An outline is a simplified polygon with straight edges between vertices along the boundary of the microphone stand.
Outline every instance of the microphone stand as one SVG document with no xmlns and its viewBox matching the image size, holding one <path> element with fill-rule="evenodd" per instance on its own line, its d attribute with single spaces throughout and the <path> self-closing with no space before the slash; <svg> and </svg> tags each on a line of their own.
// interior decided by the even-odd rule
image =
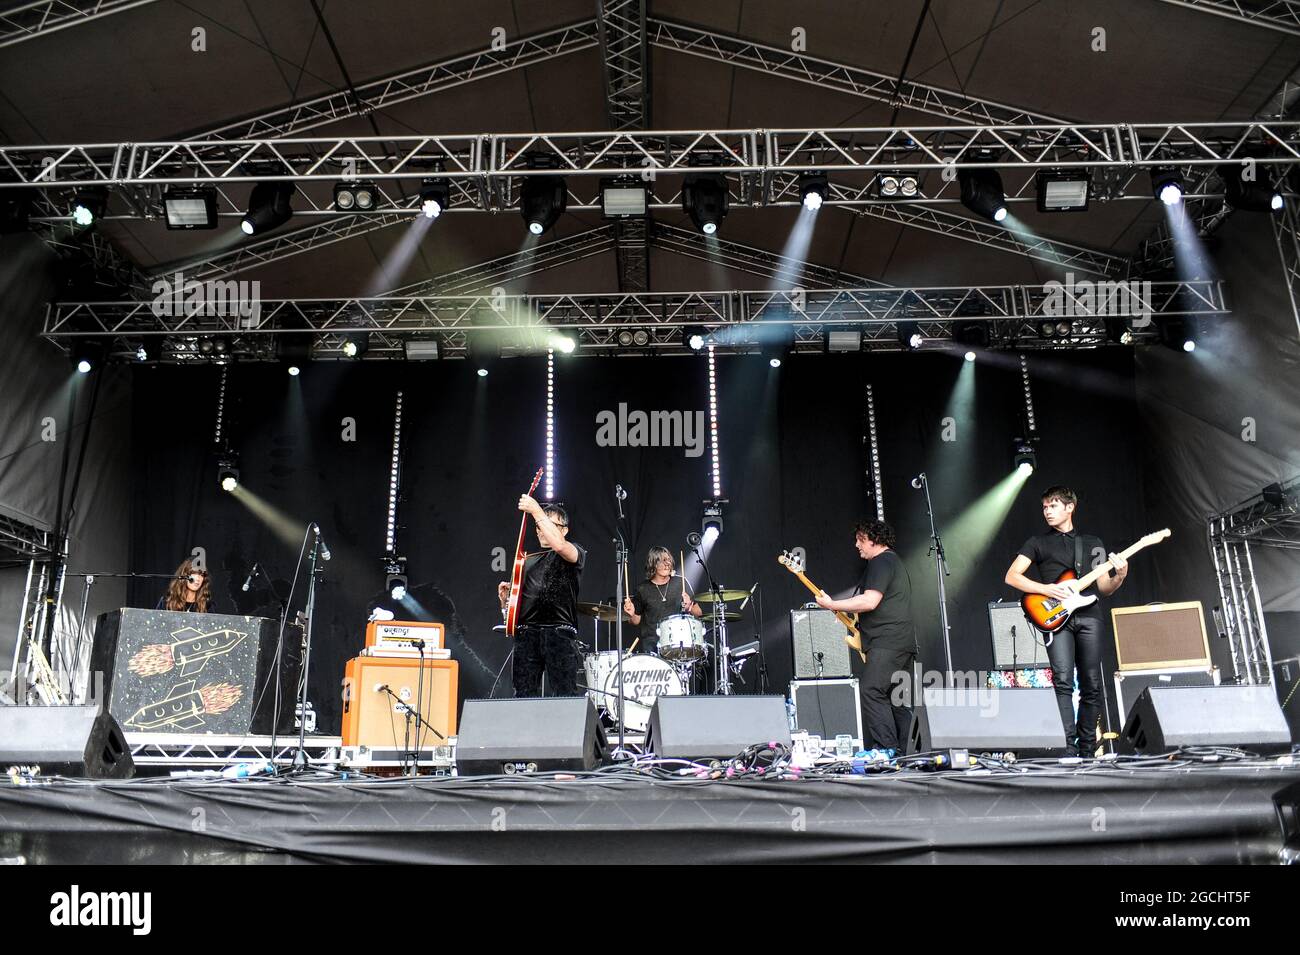
<svg viewBox="0 0 1300 955">
<path fill-rule="evenodd" d="M 616 536 L 614 540 L 616 553 L 615 626 L 617 656 L 616 667 L 618 743 L 614 755 L 617 759 L 625 755 L 625 690 L 623 680 L 624 635 L 623 630 L 623 604 L 626 597 L 624 586 L 628 557 L 627 547 L 623 527 L 626 518 L 623 508 L 623 501 L 625 494 L 620 485 L 616 485 L 615 494 L 618 517 L 616 523 Z"/>
<path fill-rule="evenodd" d="M 702 566 L 709 583 L 709 590 L 714 595 L 713 610 L 715 639 L 717 644 L 717 672 L 714 695 L 731 695 L 731 684 L 729 670 L 729 647 L 727 642 L 725 612 L 721 599 L 722 588 L 714 578 L 698 545 L 688 538 L 688 544 L 695 555 L 698 563 Z"/>
<path fill-rule="evenodd" d="M 923 472 L 913 482 L 913 487 L 918 487 L 924 491 L 928 516 L 931 528 L 931 544 L 928 553 L 935 558 L 938 600 L 942 638 L 944 645 L 946 666 L 945 675 L 945 686 L 951 686 L 953 674 L 950 638 L 950 628 L 946 598 L 945 578 L 950 572 L 946 559 L 941 538 L 936 526 L 927 475 Z"/>
<path fill-rule="evenodd" d="M 301 686 L 298 696 L 298 705 L 299 733 L 298 746 L 291 764 L 291 773 L 304 773 L 310 768 L 305 749 L 307 691 L 314 619 L 316 585 L 318 577 L 324 572 L 317 559 L 321 546 L 321 536 L 317 532 L 313 538 L 310 559 L 308 591 L 305 610 L 306 619 L 305 636 L 305 646 L 301 676 Z"/>
</svg>

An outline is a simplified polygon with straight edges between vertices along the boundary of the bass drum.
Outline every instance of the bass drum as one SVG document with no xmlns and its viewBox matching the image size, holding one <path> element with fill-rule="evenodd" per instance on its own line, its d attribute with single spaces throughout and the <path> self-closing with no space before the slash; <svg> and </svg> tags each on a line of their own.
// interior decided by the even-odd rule
<svg viewBox="0 0 1300 955">
<path fill-rule="evenodd" d="M 635 654 L 624 659 L 622 665 L 624 697 L 624 731 L 645 732 L 648 726 L 650 711 L 658 696 L 681 696 L 686 694 L 686 688 L 680 676 L 669 663 L 652 654 Z M 604 704 L 616 721 L 618 710 L 618 670 L 614 669 L 607 673 L 603 687 Z"/>
</svg>

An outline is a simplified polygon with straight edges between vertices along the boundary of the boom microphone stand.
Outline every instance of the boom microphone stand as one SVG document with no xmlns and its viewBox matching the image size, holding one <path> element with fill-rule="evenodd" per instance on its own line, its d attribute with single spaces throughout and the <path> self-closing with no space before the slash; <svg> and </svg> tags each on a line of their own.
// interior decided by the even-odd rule
<svg viewBox="0 0 1300 955">
<path fill-rule="evenodd" d="M 953 673 L 950 639 L 950 627 L 947 607 L 945 579 L 950 573 L 946 560 L 942 542 L 936 526 L 927 475 L 924 471 L 911 481 L 912 488 L 924 490 L 927 510 L 931 528 L 931 541 L 929 553 L 935 560 L 940 621 L 946 661 L 945 686 L 951 686 Z"/>
<path fill-rule="evenodd" d="M 709 590 L 714 596 L 713 606 L 714 627 L 717 643 L 717 650 L 715 694 L 731 695 L 730 664 L 730 651 L 727 639 L 725 611 L 721 598 L 722 588 L 714 578 L 701 551 L 702 537 L 698 532 L 691 532 L 687 538 L 687 544 L 695 555 L 698 563 L 702 566 L 709 583 Z"/>
<path fill-rule="evenodd" d="M 624 645 L 623 622 L 623 604 L 626 596 L 624 582 L 627 573 L 628 553 L 623 527 L 626 519 L 623 508 L 627 493 L 620 484 L 616 484 L 614 493 L 618 514 L 616 525 L 616 536 L 614 540 L 616 552 L 615 624 L 617 654 L 616 661 L 616 673 L 618 742 L 615 757 L 624 756 L 625 738 L 625 690 L 623 680 L 623 661 Z"/>
<path fill-rule="evenodd" d="M 318 578 L 324 572 L 318 560 L 330 560 L 330 553 L 324 542 L 318 525 L 313 523 L 311 529 L 315 535 L 311 550 L 308 589 L 305 611 L 306 621 L 301 686 L 298 697 L 299 738 L 298 747 L 292 761 L 291 771 L 296 773 L 308 771 L 309 765 L 305 747 L 307 691 L 314 619 L 316 586 Z"/>
</svg>

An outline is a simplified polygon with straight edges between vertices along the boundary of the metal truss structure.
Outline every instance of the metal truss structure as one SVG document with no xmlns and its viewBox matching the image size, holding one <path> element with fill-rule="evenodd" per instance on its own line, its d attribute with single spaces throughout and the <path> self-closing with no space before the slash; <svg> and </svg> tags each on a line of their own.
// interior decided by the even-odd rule
<svg viewBox="0 0 1300 955">
<path fill-rule="evenodd" d="M 1288 204 L 1279 215 L 1273 216 L 1272 225 L 1276 244 L 1292 311 L 1298 333 L 1300 333 L 1300 220 L 1292 204 Z"/>
<path fill-rule="evenodd" d="M 310 335 L 315 358 L 339 358 L 347 335 L 369 333 L 368 358 L 403 358 L 406 339 L 437 339 L 443 357 L 464 356 L 470 334 L 486 334 L 500 343 L 505 354 L 530 354 L 545 350 L 554 334 L 571 334 L 586 354 L 686 352 L 683 332 L 703 328 L 720 351 L 747 352 L 768 341 L 783 340 L 795 351 L 821 352 L 829 329 L 859 328 L 868 349 L 898 350 L 898 322 L 916 322 L 924 338 L 946 348 L 958 325 L 981 324 L 990 347 L 1072 348 L 1155 341 L 1160 318 L 1177 315 L 1216 316 L 1228 312 L 1222 282 L 1201 280 L 1188 282 L 1009 285 L 970 287 L 888 287 L 572 295 L 506 295 L 501 293 L 357 299 L 296 299 L 242 303 L 225 295 L 239 290 L 204 288 L 205 299 L 180 308 L 172 301 L 59 303 L 48 306 L 44 337 L 65 348 L 78 337 L 106 340 L 115 359 L 131 360 L 142 341 L 160 362 L 212 361 L 218 354 L 204 346 L 217 337 L 227 343 L 222 359 L 269 360 L 276 356 L 276 338 Z M 633 350 L 629 344 L 631 330 L 646 330 L 649 342 Z"/>
<path fill-rule="evenodd" d="M 648 124 L 650 97 L 648 51 L 646 45 L 646 0 L 597 0 L 599 36 L 604 74 L 607 114 L 611 128 L 617 130 L 645 128 Z"/>
<path fill-rule="evenodd" d="M 1300 0 L 1254 0 L 1248 3 L 1241 0 L 1163 0 L 1163 2 L 1261 27 L 1300 36 Z"/>
<path fill-rule="evenodd" d="M 297 749 L 297 733 L 278 737 L 273 749 L 271 736 L 258 735 L 184 734 L 126 732 L 125 738 L 135 766 L 164 767 L 175 770 L 220 768 L 244 763 L 266 761 L 285 766 L 291 765 Z M 342 739 L 337 736 L 306 735 L 305 746 L 309 766 L 332 767 L 338 763 Z"/>
<path fill-rule="evenodd" d="M 0 12 L 0 48 L 45 35 L 133 8 L 149 4 L 155 0 L 42 0 L 11 7 Z"/>
<path fill-rule="evenodd" d="M 8 679 L 13 681 L 14 696 L 24 703 L 33 697 L 47 703 L 63 702 L 58 698 L 62 691 L 52 673 L 39 643 L 48 614 L 56 611 L 45 603 L 44 597 L 55 563 L 53 532 L 0 511 L 0 567 L 26 567 L 26 574 L 23 595 L 19 608 L 13 656 L 9 666 Z M 0 689 L 5 689 L 5 681 L 0 681 Z"/>
<path fill-rule="evenodd" d="M 1272 683 L 1272 661 L 1265 620 L 1251 553 L 1252 545 L 1290 550 L 1300 550 L 1300 477 L 1276 486 L 1256 495 L 1237 506 L 1208 517 L 1208 542 L 1214 562 L 1225 626 L 1231 650 L 1234 675 L 1237 682 L 1253 684 Z"/>
</svg>

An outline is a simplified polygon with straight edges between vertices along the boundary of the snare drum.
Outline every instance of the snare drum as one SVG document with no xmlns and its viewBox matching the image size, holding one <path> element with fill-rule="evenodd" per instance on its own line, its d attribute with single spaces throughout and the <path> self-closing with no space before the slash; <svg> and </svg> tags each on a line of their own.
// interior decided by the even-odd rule
<svg viewBox="0 0 1300 955">
<path fill-rule="evenodd" d="M 658 696 L 685 696 L 686 689 L 680 676 L 669 663 L 652 654 L 636 654 L 624 658 L 622 665 L 624 696 L 624 729 L 635 732 L 644 732 L 648 726 L 650 710 Z M 607 709 L 617 719 L 618 706 L 617 689 L 618 669 L 612 669 L 604 678 L 602 698 Z"/>
<path fill-rule="evenodd" d="M 585 685 L 589 696 L 599 710 L 613 710 L 616 700 L 612 697 L 606 697 L 604 691 L 606 679 L 611 671 L 615 669 L 618 656 L 617 650 L 595 653 L 587 653 L 584 658 Z"/>
<path fill-rule="evenodd" d="M 698 660 L 706 654 L 705 629 L 700 620 L 689 614 L 678 614 L 667 617 L 660 622 L 656 628 L 659 655 L 668 660 Z"/>
</svg>

